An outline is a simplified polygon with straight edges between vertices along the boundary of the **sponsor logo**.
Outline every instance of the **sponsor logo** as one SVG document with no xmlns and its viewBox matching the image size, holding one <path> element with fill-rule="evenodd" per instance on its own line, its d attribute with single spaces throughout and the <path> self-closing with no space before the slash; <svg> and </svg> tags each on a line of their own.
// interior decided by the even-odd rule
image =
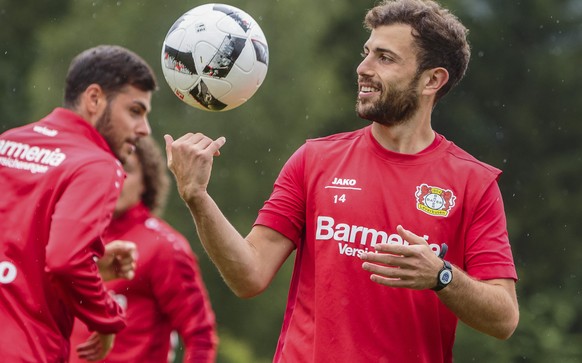
<svg viewBox="0 0 582 363">
<path fill-rule="evenodd" d="M 332 180 L 331 185 L 326 186 L 325 188 L 344 189 L 361 190 L 361 188 L 357 187 L 357 183 L 356 179 L 342 178 L 334 177 L 333 182 Z"/>
<path fill-rule="evenodd" d="M 416 197 L 416 203 L 417 209 L 429 215 L 447 217 L 450 211 L 455 205 L 455 198 L 454 193 L 450 190 L 424 184 L 420 184 L 417 188 L 415 195 Z"/>
<path fill-rule="evenodd" d="M 344 223 L 336 223 L 333 217 L 325 216 L 317 216 L 317 226 L 315 239 L 321 241 L 333 241 L 338 242 L 339 254 L 354 257 L 360 257 L 363 253 L 368 252 L 368 248 L 380 243 L 408 245 L 410 244 L 397 233 L 392 233 L 363 226 L 352 225 Z M 431 250 L 438 256 L 441 249 L 441 244 L 429 243 Z M 428 242 L 430 236 L 424 235 L 423 238 Z M 370 251 L 375 251 L 371 247 Z"/>
<path fill-rule="evenodd" d="M 0 140 L 0 166 L 29 171 L 32 173 L 46 173 L 49 166 L 55 167 L 60 165 L 66 159 L 66 155 L 58 148 L 54 149 L 49 149 L 23 143 L 16 142 L 9 140 Z"/>
<path fill-rule="evenodd" d="M 51 137 L 54 137 L 59 134 L 57 130 L 50 129 L 46 127 L 38 125 L 37 125 L 33 127 L 33 131 L 34 131 L 43 135 Z"/>
</svg>

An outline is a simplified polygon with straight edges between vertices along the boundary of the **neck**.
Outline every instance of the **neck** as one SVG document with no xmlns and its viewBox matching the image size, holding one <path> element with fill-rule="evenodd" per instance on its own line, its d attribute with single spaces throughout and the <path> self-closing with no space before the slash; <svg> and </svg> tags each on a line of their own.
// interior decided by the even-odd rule
<svg viewBox="0 0 582 363">
<path fill-rule="evenodd" d="M 399 153 L 406 154 L 415 154 L 427 148 L 435 139 L 435 134 L 431 126 L 430 113 L 425 113 L 419 112 L 411 119 L 403 123 L 396 125 L 388 126 L 375 122 L 372 125 L 372 134 L 379 144 L 388 150 Z"/>
</svg>

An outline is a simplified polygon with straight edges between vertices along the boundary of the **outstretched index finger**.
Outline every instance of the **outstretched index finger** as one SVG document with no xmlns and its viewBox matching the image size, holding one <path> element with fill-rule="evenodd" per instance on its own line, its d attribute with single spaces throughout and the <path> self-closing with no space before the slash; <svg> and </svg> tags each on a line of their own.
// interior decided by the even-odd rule
<svg viewBox="0 0 582 363">
<path fill-rule="evenodd" d="M 220 149 L 226 142 L 226 138 L 222 136 L 212 142 L 212 143 L 209 147 L 214 149 L 214 151 L 213 155 L 215 156 L 219 156 L 220 154 Z"/>
<path fill-rule="evenodd" d="M 423 238 L 415 234 L 410 231 L 405 229 L 400 225 L 398 225 L 396 229 L 397 229 L 397 233 L 406 241 L 411 245 L 428 245 L 428 242 Z"/>
</svg>

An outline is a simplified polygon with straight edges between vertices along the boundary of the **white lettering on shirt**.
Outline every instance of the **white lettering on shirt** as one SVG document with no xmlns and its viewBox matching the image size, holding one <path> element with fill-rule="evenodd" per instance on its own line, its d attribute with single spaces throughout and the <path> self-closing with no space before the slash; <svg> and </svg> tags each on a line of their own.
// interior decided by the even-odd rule
<svg viewBox="0 0 582 363">
<path fill-rule="evenodd" d="M 0 140 L 0 166 L 23 170 L 27 170 L 33 173 L 46 173 L 49 166 L 55 167 L 60 165 L 66 159 L 66 155 L 58 148 L 50 149 L 9 140 Z"/>
<path fill-rule="evenodd" d="M 368 246 L 372 247 L 379 243 L 409 245 L 409 242 L 405 240 L 397 233 L 392 233 L 363 226 L 351 225 L 343 223 L 336 223 L 333 217 L 325 216 L 318 216 L 315 240 L 325 241 L 330 240 L 339 242 L 339 253 L 343 255 L 358 257 L 363 253 L 368 251 Z M 441 245 L 434 243 L 430 243 L 429 245 L 434 253 L 438 255 L 441 249 Z M 425 235 L 422 237 L 428 242 L 429 236 Z"/>
</svg>

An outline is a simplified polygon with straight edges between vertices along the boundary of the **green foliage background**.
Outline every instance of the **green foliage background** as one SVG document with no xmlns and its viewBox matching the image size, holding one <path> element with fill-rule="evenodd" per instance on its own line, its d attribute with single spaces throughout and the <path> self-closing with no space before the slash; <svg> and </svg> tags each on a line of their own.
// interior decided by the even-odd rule
<svg viewBox="0 0 582 363">
<path fill-rule="evenodd" d="M 500 183 L 505 200 L 510 235 L 520 279 L 518 286 L 522 321 L 510 341 L 496 341 L 460 324 L 455 351 L 457 362 L 582 362 L 582 253 L 581 232 L 582 102 L 580 63 L 582 59 L 582 1 L 574 0 L 442 0 L 469 28 L 473 57 L 466 77 L 458 88 L 437 106 L 433 120 L 434 128 L 477 157 L 504 170 Z M 356 89 L 355 74 L 363 44 L 368 35 L 361 26 L 364 12 L 375 4 L 370 0 L 274 0 L 268 1 L 234 0 L 227 2 L 248 12 L 258 21 L 269 41 L 270 63 L 267 78 L 250 102 L 227 113 L 211 113 L 195 110 L 180 102 L 166 86 L 160 67 L 161 44 L 168 29 L 182 13 L 204 2 L 189 0 L 138 1 L 120 0 L 0 0 L 0 131 L 36 120 L 61 104 L 63 81 L 70 59 L 84 49 L 101 43 L 118 44 L 132 49 L 149 61 L 159 77 L 160 89 L 154 96 L 150 120 L 155 138 L 161 143 L 165 132 L 176 137 L 191 131 L 201 131 L 213 137 L 224 135 L 228 140 L 215 164 L 210 190 L 224 212 L 243 235 L 247 233 L 260 207 L 270 193 L 273 182 L 286 159 L 306 139 L 365 126 L 353 113 Z M 226 363 L 258 363 L 271 361 L 281 324 L 292 264 L 290 259 L 265 293 L 250 300 L 239 300 L 229 291 L 200 246 L 189 214 L 174 189 L 164 217 L 190 240 L 199 260 L 217 317 L 221 342 L 218 361 Z"/>
</svg>

